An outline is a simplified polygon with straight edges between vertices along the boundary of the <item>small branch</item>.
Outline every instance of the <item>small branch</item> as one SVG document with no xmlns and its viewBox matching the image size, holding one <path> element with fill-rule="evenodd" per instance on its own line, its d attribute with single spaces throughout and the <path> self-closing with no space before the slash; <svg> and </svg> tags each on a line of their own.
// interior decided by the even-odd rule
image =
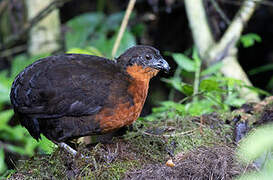
<svg viewBox="0 0 273 180">
<path fill-rule="evenodd" d="M 229 77 L 240 80 L 249 86 L 253 86 L 252 85 L 246 74 L 238 62 L 237 57 L 237 51 L 236 44 L 240 37 L 242 33 L 244 26 L 248 21 L 252 15 L 256 7 L 258 2 L 262 2 L 262 0 L 244 0 L 242 5 L 240 9 L 231 23 L 225 33 L 221 38 L 219 42 L 215 42 L 212 35 L 211 30 L 208 24 L 204 6 L 202 3 L 202 0 L 185 0 L 186 11 L 187 13 L 194 41 L 197 47 L 200 57 L 208 67 L 218 61 L 222 61 L 223 65 L 220 71 L 224 76 Z M 246 88 L 242 88 L 240 92 L 240 97 L 244 98 L 247 101 L 259 101 L 258 94 Z"/>
<path fill-rule="evenodd" d="M 11 56 L 13 54 L 19 53 L 19 52 L 27 50 L 27 46 L 25 45 L 21 45 L 23 46 L 16 46 L 12 48 L 8 49 L 5 50 L 1 52 L 0 56 L 1 58 Z"/>
<path fill-rule="evenodd" d="M 230 20 L 229 19 L 223 11 L 219 5 L 216 1 L 217 0 L 210 0 L 215 9 L 221 17 L 225 22 L 225 23 L 229 25 L 230 24 Z"/>
<path fill-rule="evenodd" d="M 241 0 L 240 1 L 236 0 L 219 0 L 222 2 L 228 4 L 236 5 L 237 6 L 241 6 L 243 3 L 243 1 Z M 254 0 L 254 1 L 258 2 L 257 1 L 262 5 L 266 6 L 270 6 L 273 7 L 273 2 L 272 2 L 268 0 L 264 0 L 260 2 L 260 0 Z"/>
<path fill-rule="evenodd" d="M 199 129 L 200 128 L 197 128 L 187 131 L 179 133 L 176 133 L 168 135 L 167 134 L 163 135 L 159 135 L 150 133 L 143 131 L 141 131 L 141 133 L 149 136 L 158 137 L 166 137 L 164 138 L 174 137 L 188 135 Z"/>
<path fill-rule="evenodd" d="M 214 45 L 215 42 L 208 23 L 206 14 L 203 3 L 203 0 L 185 0 L 184 2 L 185 4 L 187 16 L 189 20 L 190 26 L 195 44 L 196 45 L 201 58 L 203 59 L 205 52 Z"/>
<path fill-rule="evenodd" d="M 121 27 L 120 27 L 118 35 L 113 47 L 112 52 L 112 58 L 114 58 L 118 49 L 119 46 L 125 30 L 127 26 L 129 19 L 130 16 L 134 7 L 136 0 L 130 0 L 125 13 L 124 17 L 122 21 Z"/>
<path fill-rule="evenodd" d="M 5 0 L 1 2 L 0 5 L 0 17 L 2 15 L 4 11 L 7 7 L 8 3 L 8 0 Z"/>
<path fill-rule="evenodd" d="M 6 49 L 14 45 L 17 41 L 21 39 L 23 35 L 24 35 L 35 25 L 41 20 L 51 13 L 54 10 L 58 7 L 62 6 L 65 3 L 72 0 L 55 0 L 47 6 L 39 13 L 32 19 L 27 23 L 24 26 L 21 31 L 16 34 L 9 37 L 4 44 L 0 44 L 0 49 Z"/>
<path fill-rule="evenodd" d="M 1 141 L 0 142 L 0 147 L 1 147 L 6 151 L 10 153 L 14 153 L 15 152 L 11 151 L 9 147 L 12 145 L 5 143 Z"/>
<path fill-rule="evenodd" d="M 208 50 L 208 56 L 204 58 L 207 59 L 209 65 L 217 61 L 214 59 L 220 57 L 223 51 L 225 49 L 228 53 L 231 48 L 235 46 L 235 45 L 239 39 L 243 30 L 244 26 L 248 21 L 252 15 L 255 9 L 258 2 L 263 1 L 261 0 L 245 0 L 242 6 L 232 22 L 221 39 L 220 42 L 215 45 L 212 49 Z M 229 48 L 227 50 L 227 47 L 231 47 Z"/>
<path fill-rule="evenodd" d="M 200 74 L 201 68 L 201 60 L 199 59 L 195 59 L 195 67 L 196 65 L 195 75 L 194 84 L 193 101 L 196 102 L 198 101 L 198 97 L 197 95 L 199 92 Z"/>
</svg>

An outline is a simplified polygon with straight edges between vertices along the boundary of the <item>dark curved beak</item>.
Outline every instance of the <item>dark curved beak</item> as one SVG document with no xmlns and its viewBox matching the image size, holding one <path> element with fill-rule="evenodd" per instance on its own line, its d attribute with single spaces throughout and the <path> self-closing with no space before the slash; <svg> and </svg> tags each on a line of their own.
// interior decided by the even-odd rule
<svg viewBox="0 0 273 180">
<path fill-rule="evenodd" d="M 168 73 L 170 69 L 170 67 L 166 60 L 165 60 L 162 58 L 158 59 L 156 59 L 152 60 L 149 64 L 150 67 L 160 70 L 162 70 L 166 73 Z"/>
</svg>

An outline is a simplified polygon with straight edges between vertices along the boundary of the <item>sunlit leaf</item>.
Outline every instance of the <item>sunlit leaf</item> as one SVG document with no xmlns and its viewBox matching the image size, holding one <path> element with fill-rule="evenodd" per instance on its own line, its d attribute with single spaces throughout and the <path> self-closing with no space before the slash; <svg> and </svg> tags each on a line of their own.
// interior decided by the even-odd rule
<svg viewBox="0 0 273 180">
<path fill-rule="evenodd" d="M 240 37 L 240 41 L 245 48 L 247 48 L 252 46 L 256 43 L 254 42 L 260 42 L 262 41 L 261 37 L 257 34 L 251 33 L 243 35 Z"/>
<path fill-rule="evenodd" d="M 196 68 L 197 67 L 200 66 L 201 62 L 201 60 L 198 53 L 197 48 L 193 48 L 193 53 L 192 57 L 195 63 Z"/>
<path fill-rule="evenodd" d="M 7 77 L 4 73 L 0 73 L 0 102 L 6 103 L 9 102 L 10 98 L 9 97 L 10 89 L 12 81 L 12 80 Z"/>
<path fill-rule="evenodd" d="M 181 92 L 183 92 L 182 87 L 181 79 L 178 77 L 172 77 L 170 78 L 166 79 L 168 78 L 163 78 L 161 79 L 162 81 L 167 83 L 169 84 L 175 89 Z"/>
<path fill-rule="evenodd" d="M 1 146 L 0 148 L 0 174 L 4 173 L 7 168 L 5 164 L 5 157 L 4 150 Z"/>
<path fill-rule="evenodd" d="M 242 98 L 240 98 L 239 99 L 238 94 L 234 93 L 230 93 L 232 94 L 228 95 L 224 103 L 227 105 L 235 107 L 241 107 L 245 102 L 246 104 L 246 100 Z"/>
<path fill-rule="evenodd" d="M 219 71 L 223 65 L 223 63 L 221 62 L 219 62 L 217 63 L 213 65 L 212 65 L 206 69 L 202 71 L 200 75 L 202 76 L 206 76 L 211 74 L 219 72 Z"/>
<path fill-rule="evenodd" d="M 177 64 L 184 70 L 188 71 L 189 72 L 194 72 L 196 68 L 195 67 L 195 62 L 183 54 L 181 53 L 173 53 L 172 56 Z"/>
<path fill-rule="evenodd" d="M 42 151 L 43 151 L 47 154 L 51 154 L 56 148 L 56 145 L 51 141 L 45 137 L 46 136 L 41 135 L 41 139 L 38 143 L 38 144 Z"/>
<path fill-rule="evenodd" d="M 160 107 L 162 109 L 158 109 L 157 109 L 159 113 L 159 110 L 161 111 L 160 112 L 167 111 L 171 110 L 172 109 L 177 111 L 181 113 L 184 113 L 185 111 L 185 105 L 171 101 L 164 101 L 159 104 L 163 105 Z"/>
<path fill-rule="evenodd" d="M 1 111 L 0 114 L 0 130 L 6 128 L 7 125 L 9 120 L 10 120 L 13 114 L 13 110 L 8 110 L 4 111 Z"/>
<path fill-rule="evenodd" d="M 200 100 L 196 102 L 189 103 L 185 105 L 186 109 L 185 109 L 187 113 L 193 116 L 196 116 L 201 115 L 206 113 L 210 113 L 214 111 L 214 109 L 210 107 L 215 104 L 209 101 L 204 100 Z"/>
<path fill-rule="evenodd" d="M 88 41 L 87 43 L 89 37 L 96 29 L 101 23 L 103 21 L 104 15 L 101 13 L 87 13 L 82 15 L 81 15 L 74 18 L 68 21 L 66 24 L 68 28 L 67 31 L 68 31 L 65 36 L 65 41 L 66 47 L 67 49 L 76 48 L 83 48 L 88 45 Z"/>
<path fill-rule="evenodd" d="M 193 94 L 193 86 L 188 84 L 183 83 L 182 87 L 182 91 L 185 95 L 190 96 Z"/>
<path fill-rule="evenodd" d="M 204 79 L 206 80 L 202 80 L 200 84 L 200 90 L 208 92 L 215 91 L 221 91 L 221 89 L 218 82 L 216 80 L 208 79 Z"/>
<path fill-rule="evenodd" d="M 97 48 L 93 47 L 88 47 L 83 49 L 79 48 L 73 48 L 69 49 L 66 53 L 75 54 L 83 54 L 94 55 L 102 57 L 103 56 L 102 54 Z"/>
</svg>

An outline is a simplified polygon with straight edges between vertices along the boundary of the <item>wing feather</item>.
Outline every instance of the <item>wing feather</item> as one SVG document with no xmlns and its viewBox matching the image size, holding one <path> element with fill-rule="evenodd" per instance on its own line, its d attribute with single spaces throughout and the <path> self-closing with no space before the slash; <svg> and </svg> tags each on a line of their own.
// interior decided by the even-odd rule
<svg viewBox="0 0 273 180">
<path fill-rule="evenodd" d="M 71 54 L 66 55 L 54 56 L 42 59 L 31 65 L 18 75 L 12 86 L 11 97 L 11 101 L 16 111 L 23 114 L 37 118 L 49 118 L 67 116 L 76 116 L 91 115 L 97 113 L 103 106 L 112 106 L 108 103 L 116 103 L 106 101 L 111 92 L 111 84 L 119 84 L 119 95 L 127 96 L 127 90 L 129 83 L 128 78 L 116 64 L 115 62 L 107 59 L 94 56 Z"/>
</svg>

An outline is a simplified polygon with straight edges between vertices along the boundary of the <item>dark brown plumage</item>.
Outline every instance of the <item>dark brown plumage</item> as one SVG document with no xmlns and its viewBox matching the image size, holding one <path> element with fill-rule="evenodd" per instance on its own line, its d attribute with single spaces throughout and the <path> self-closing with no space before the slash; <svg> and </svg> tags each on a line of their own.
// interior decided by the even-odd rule
<svg viewBox="0 0 273 180">
<path fill-rule="evenodd" d="M 55 56 L 51 56 L 37 61 L 26 68 L 17 76 L 13 83 L 10 95 L 16 118 L 18 118 L 22 125 L 27 128 L 31 135 L 38 140 L 42 132 L 48 138 L 56 142 L 66 141 L 66 140 L 82 136 L 107 133 L 134 122 L 139 116 L 146 98 L 150 78 L 156 75 L 159 70 L 169 71 L 169 65 L 155 48 L 148 46 L 134 46 L 128 50 L 115 60 L 109 60 L 105 58 L 95 56 L 78 54 L 67 54 Z"/>
</svg>

